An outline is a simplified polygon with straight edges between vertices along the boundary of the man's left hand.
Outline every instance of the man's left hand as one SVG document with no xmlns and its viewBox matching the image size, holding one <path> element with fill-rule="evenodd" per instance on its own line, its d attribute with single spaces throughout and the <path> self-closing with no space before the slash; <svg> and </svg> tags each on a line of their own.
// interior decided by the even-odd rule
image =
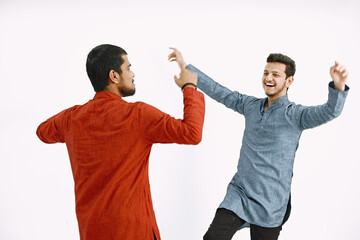
<svg viewBox="0 0 360 240">
<path fill-rule="evenodd" d="M 347 78 L 349 74 L 348 71 L 345 66 L 339 64 L 339 62 L 335 61 L 335 65 L 330 68 L 330 74 L 334 82 L 335 89 L 336 89 L 340 91 L 344 91 L 345 89 L 345 85 Z"/>
</svg>

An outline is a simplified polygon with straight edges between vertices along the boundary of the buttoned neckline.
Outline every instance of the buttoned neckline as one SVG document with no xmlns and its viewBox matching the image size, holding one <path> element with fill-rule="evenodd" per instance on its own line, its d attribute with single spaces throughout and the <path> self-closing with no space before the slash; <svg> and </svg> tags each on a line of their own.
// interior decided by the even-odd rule
<svg viewBox="0 0 360 240">
<path fill-rule="evenodd" d="M 266 111 L 264 111 L 265 107 L 264 107 L 267 102 L 268 98 L 264 98 L 262 102 L 260 111 L 262 115 L 266 112 L 268 112 L 270 109 L 271 111 L 273 110 L 281 107 L 284 103 L 288 102 L 288 97 L 289 96 L 285 95 L 281 97 L 280 98 L 270 105 Z"/>
</svg>

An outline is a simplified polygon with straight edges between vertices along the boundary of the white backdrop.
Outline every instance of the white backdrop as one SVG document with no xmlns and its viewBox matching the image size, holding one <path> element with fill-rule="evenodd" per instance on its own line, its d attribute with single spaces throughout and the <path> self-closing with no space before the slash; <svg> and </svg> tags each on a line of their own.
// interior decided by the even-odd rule
<svg viewBox="0 0 360 240">
<path fill-rule="evenodd" d="M 347 66 L 350 72 L 348 83 L 351 89 L 342 115 L 326 125 L 303 132 L 296 158 L 292 188 L 293 210 L 290 219 L 281 232 L 280 239 L 344 239 L 351 240 L 360 239 L 360 182 L 358 104 L 355 96 L 359 96 L 360 16 L 360 4 L 359 0 L 287 1 L 239 1 L 183 0 L 174 2 L 166 1 L 90 1 L 0 0 L 0 76 L 1 82 L 0 113 L 0 240 L 12 240 L 79 239 L 74 206 L 73 180 L 65 144 L 45 145 L 35 135 L 36 127 L 44 120 L 65 108 L 88 101 L 94 93 L 85 71 L 86 55 L 94 47 L 103 43 L 119 45 L 126 50 L 136 76 L 137 94 L 126 101 L 144 101 L 178 118 L 182 118 L 182 95 L 172 78 L 178 71 L 176 64 L 167 62 L 170 46 L 180 48 L 186 61 L 193 64 L 225 86 L 250 95 L 264 97 L 261 80 L 266 58 L 270 52 L 281 52 L 293 58 L 298 65 L 295 80 L 289 91 L 290 100 L 307 106 L 325 103 L 327 96 L 327 85 L 330 80 L 329 67 L 336 59 Z M 150 161 L 150 178 L 154 206 L 162 239 L 201 239 L 213 218 L 215 211 L 225 194 L 227 185 L 236 170 L 244 125 L 244 118 L 207 97 L 203 141 L 198 146 L 170 145 L 154 145 Z M 233 239 L 249 239 L 249 229 L 237 233 Z"/>
</svg>

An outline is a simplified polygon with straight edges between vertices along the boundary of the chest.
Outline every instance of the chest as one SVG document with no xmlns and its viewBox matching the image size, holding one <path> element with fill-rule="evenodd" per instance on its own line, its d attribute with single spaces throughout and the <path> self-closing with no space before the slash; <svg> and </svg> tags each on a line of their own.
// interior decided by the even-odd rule
<svg viewBox="0 0 360 240">
<path fill-rule="evenodd" d="M 247 109 L 245 113 L 246 124 L 245 131 L 247 137 L 260 144 L 265 143 L 269 143 L 281 145 L 291 143 L 297 143 L 300 136 L 301 132 L 292 119 L 294 119 L 287 110 L 286 106 L 275 107 L 273 108 L 269 108 L 265 111 L 261 111 L 261 106 L 259 105 L 251 109 Z"/>
</svg>

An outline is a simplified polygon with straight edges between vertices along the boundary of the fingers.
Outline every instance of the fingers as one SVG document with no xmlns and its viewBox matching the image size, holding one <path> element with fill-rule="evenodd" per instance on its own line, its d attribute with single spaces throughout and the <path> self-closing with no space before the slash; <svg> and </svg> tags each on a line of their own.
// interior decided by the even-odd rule
<svg viewBox="0 0 360 240">
<path fill-rule="evenodd" d="M 335 61 L 335 64 L 330 68 L 330 72 L 333 79 L 335 82 L 335 80 L 339 81 L 339 80 L 344 82 L 346 81 L 349 74 L 349 73 L 346 67 L 342 65 L 337 61 Z"/>
<path fill-rule="evenodd" d="M 348 70 L 345 68 L 340 72 L 343 78 L 346 78 L 349 74 Z"/>
<path fill-rule="evenodd" d="M 168 60 L 171 61 L 176 61 L 177 57 L 177 53 L 175 52 L 173 52 L 168 55 Z"/>
<path fill-rule="evenodd" d="M 346 67 L 342 65 L 337 61 L 335 61 L 335 64 L 330 68 L 331 72 L 337 72 L 344 73 L 342 72 L 346 71 Z"/>
<path fill-rule="evenodd" d="M 336 68 L 336 72 L 337 71 L 340 73 L 344 73 L 345 70 L 346 72 L 346 67 L 342 65 L 338 65 Z"/>
<path fill-rule="evenodd" d="M 168 60 L 172 59 L 170 58 L 176 58 L 174 59 L 179 58 L 181 58 L 182 57 L 180 51 L 175 48 L 170 47 L 168 48 L 174 51 L 168 55 Z"/>
<path fill-rule="evenodd" d="M 174 52 L 170 53 L 168 56 L 168 60 L 172 59 L 170 58 L 175 58 L 176 56 Z"/>
</svg>

